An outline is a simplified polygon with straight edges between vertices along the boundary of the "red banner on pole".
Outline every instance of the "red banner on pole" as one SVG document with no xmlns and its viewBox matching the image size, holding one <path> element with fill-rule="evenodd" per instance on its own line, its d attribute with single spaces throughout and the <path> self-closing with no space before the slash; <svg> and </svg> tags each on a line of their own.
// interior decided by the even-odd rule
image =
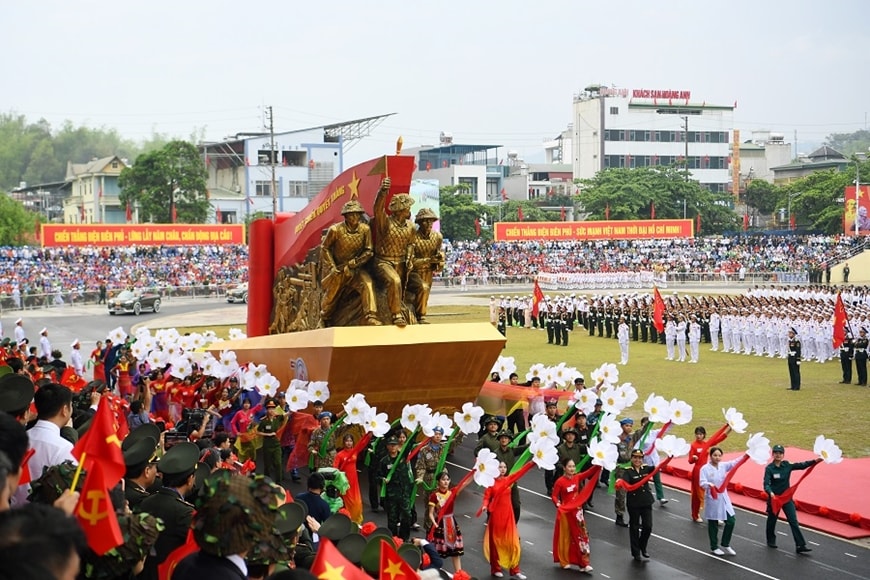
<svg viewBox="0 0 870 580">
<path fill-rule="evenodd" d="M 691 238 L 693 234 L 693 219 L 676 219 L 674 220 L 634 220 L 612 221 L 560 222 L 498 222 L 494 224 L 494 240 L 499 241 L 558 240 L 595 240 Z"/>
<path fill-rule="evenodd" d="M 42 237 L 42 247 L 74 246 L 140 246 L 183 245 L 187 246 L 206 245 L 245 244 L 245 226 L 241 224 L 208 225 L 202 224 L 120 224 L 116 225 L 102 224 L 42 224 Z"/>
</svg>

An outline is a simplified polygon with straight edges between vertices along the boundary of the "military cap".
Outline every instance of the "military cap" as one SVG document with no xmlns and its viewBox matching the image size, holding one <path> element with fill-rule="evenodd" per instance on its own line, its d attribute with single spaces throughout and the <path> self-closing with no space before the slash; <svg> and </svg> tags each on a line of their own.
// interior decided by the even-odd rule
<svg viewBox="0 0 870 580">
<path fill-rule="evenodd" d="M 415 570 L 419 569 L 422 559 L 422 553 L 418 547 L 411 543 L 403 543 L 398 549 L 398 555 Z"/>
<path fill-rule="evenodd" d="M 439 219 L 432 209 L 428 208 L 421 208 L 416 215 L 415 220 L 416 223 L 429 219 L 434 220 Z"/>
<path fill-rule="evenodd" d="M 344 215 L 351 213 L 365 213 L 365 210 L 359 201 L 355 200 L 350 200 L 344 204 L 341 210 L 341 214 Z"/>
<path fill-rule="evenodd" d="M 491 423 L 500 424 L 501 422 L 496 415 L 489 415 L 487 416 L 486 416 L 484 421 L 484 425 L 487 425 Z"/>
<path fill-rule="evenodd" d="M 391 436 L 386 439 L 385 444 L 386 445 L 391 445 L 395 444 L 398 445 L 399 441 L 397 437 L 395 436 Z"/>
<path fill-rule="evenodd" d="M 31 379 L 23 375 L 17 374 L 6 374 L 0 378 L 0 411 L 4 411 L 11 414 L 17 414 L 26 410 L 30 405 L 33 400 L 35 389 L 34 384 Z"/>
<path fill-rule="evenodd" d="M 272 400 L 271 398 L 266 402 L 265 407 L 268 408 L 273 408 L 277 407 L 277 405 L 273 398 Z"/>
<path fill-rule="evenodd" d="M 783 446 L 779 444 L 777 444 L 772 447 L 772 452 L 775 453 L 784 453 L 785 450 Z"/>
<path fill-rule="evenodd" d="M 558 399 L 552 398 L 546 400 L 545 405 L 548 407 L 554 407 L 558 405 Z"/>
<path fill-rule="evenodd" d="M 279 507 L 274 526 L 281 535 L 286 535 L 298 531 L 305 521 L 308 514 L 307 505 L 303 501 L 286 503 Z"/>
<path fill-rule="evenodd" d="M 125 464 L 128 470 L 135 471 L 139 468 L 142 469 L 148 464 L 152 462 L 156 462 L 157 441 L 153 438 L 149 436 L 140 438 L 123 450 L 123 455 Z"/>
<path fill-rule="evenodd" d="M 635 421 L 631 418 L 622 418 L 624 419 L 620 420 L 620 425 L 633 425 Z"/>
<path fill-rule="evenodd" d="M 4 337 L 0 342 L 0 346 L 5 347 L 10 345 L 11 341 L 12 340 L 8 337 Z"/>
<path fill-rule="evenodd" d="M 341 554 L 345 556 L 351 563 L 358 566 L 361 561 L 362 555 L 367 543 L 367 539 L 358 532 L 351 532 L 339 541 L 336 546 Z"/>
<path fill-rule="evenodd" d="M 396 193 L 392 198 L 389 205 L 389 211 L 397 211 L 405 209 L 409 209 L 414 203 L 414 201 L 408 193 Z"/>
<path fill-rule="evenodd" d="M 573 427 L 569 427 L 571 428 L 565 429 L 561 432 L 563 437 L 569 434 L 573 434 L 576 438 L 577 437 L 579 436 L 579 432 Z"/>
<path fill-rule="evenodd" d="M 200 454 L 199 449 L 195 444 L 187 442 L 182 442 L 175 445 L 168 450 L 161 460 L 159 466 L 159 471 L 166 475 L 181 475 L 187 473 L 194 473 Z"/>
<path fill-rule="evenodd" d="M 507 437 L 511 439 L 513 438 L 513 433 L 507 430 L 503 430 L 499 432 L 498 431 L 497 438 L 500 439 L 503 437 Z"/>
<path fill-rule="evenodd" d="M 349 517 L 343 513 L 334 513 L 322 523 L 318 532 L 320 536 L 325 537 L 336 543 L 338 542 L 353 531 L 353 524 Z"/>
<path fill-rule="evenodd" d="M 388 542 L 395 550 L 395 543 L 392 537 L 386 537 L 382 535 L 376 535 L 372 534 L 369 538 L 362 554 L 361 563 L 364 570 L 370 574 L 377 575 L 380 571 L 380 562 L 382 542 Z"/>
<path fill-rule="evenodd" d="M 152 423 L 146 423 L 141 425 L 129 433 L 122 443 L 122 451 L 125 451 L 139 440 L 146 437 L 149 437 L 159 442 L 160 436 L 160 428 L 156 425 Z"/>
</svg>

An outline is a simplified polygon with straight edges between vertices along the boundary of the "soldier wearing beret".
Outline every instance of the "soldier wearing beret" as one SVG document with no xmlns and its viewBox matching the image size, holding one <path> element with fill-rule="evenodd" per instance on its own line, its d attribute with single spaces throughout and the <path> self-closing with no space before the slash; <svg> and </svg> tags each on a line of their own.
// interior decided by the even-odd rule
<svg viewBox="0 0 870 580">
<path fill-rule="evenodd" d="M 155 494 L 141 501 L 141 511 L 159 518 L 163 521 L 165 528 L 161 533 L 154 547 L 154 553 L 146 559 L 144 571 L 141 576 L 144 580 L 156 580 L 158 576 L 158 567 L 172 551 L 184 544 L 194 511 L 194 506 L 183 499 L 194 489 L 195 481 L 194 476 L 200 453 L 197 445 L 187 442 L 181 442 L 170 448 L 160 461 L 158 469 L 163 476 L 163 485 Z"/>
</svg>

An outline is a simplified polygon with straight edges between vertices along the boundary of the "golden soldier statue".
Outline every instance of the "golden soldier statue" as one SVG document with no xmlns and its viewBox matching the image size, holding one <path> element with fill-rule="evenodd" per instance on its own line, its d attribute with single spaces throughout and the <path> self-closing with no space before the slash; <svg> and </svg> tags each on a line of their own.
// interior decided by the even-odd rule
<svg viewBox="0 0 870 580">
<path fill-rule="evenodd" d="M 376 315 L 376 307 L 373 284 L 371 277 L 364 267 L 374 254 L 370 227 L 361 221 L 365 210 L 357 200 L 351 200 L 343 205 L 341 212 L 346 221 L 330 226 L 321 244 L 321 267 L 322 279 L 321 318 L 326 326 L 344 289 L 351 288 L 359 294 L 361 302 L 363 319 L 368 325 L 381 325 Z"/>
<path fill-rule="evenodd" d="M 383 285 L 386 292 L 392 323 L 398 326 L 404 326 L 408 323 L 402 313 L 402 304 L 408 264 L 411 258 L 411 248 L 416 232 L 414 225 L 410 220 L 410 208 L 414 202 L 408 193 L 399 193 L 394 195 L 389 205 L 390 215 L 386 211 L 386 199 L 391 183 L 390 178 L 385 178 L 378 192 L 374 206 L 375 246 L 374 250 L 375 260 L 374 272 L 376 277 Z"/>
<path fill-rule="evenodd" d="M 442 233 L 432 231 L 433 224 L 438 218 L 430 208 L 424 208 L 418 211 L 415 220 L 418 226 L 414 240 L 412 244 L 413 250 L 412 270 L 408 280 L 408 291 L 414 293 L 414 300 L 415 312 L 418 323 L 426 324 L 427 305 L 430 293 L 434 273 L 443 269 L 445 262 L 445 256 L 441 250 L 443 239 Z"/>
</svg>

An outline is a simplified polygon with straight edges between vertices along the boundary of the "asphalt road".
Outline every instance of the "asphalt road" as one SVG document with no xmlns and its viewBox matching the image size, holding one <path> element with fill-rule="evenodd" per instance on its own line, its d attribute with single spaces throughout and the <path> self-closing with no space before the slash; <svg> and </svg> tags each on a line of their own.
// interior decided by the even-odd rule
<svg viewBox="0 0 870 580">
<path fill-rule="evenodd" d="M 739 510 L 732 546 L 737 552 L 737 557 L 719 557 L 710 555 L 705 525 L 691 522 L 687 494 L 669 489 L 667 494 L 671 501 L 666 507 L 654 507 L 654 527 L 649 549 L 651 561 L 639 564 L 630 558 L 627 529 L 616 527 L 613 522 L 613 498 L 600 488 L 594 498 L 595 507 L 585 513 L 591 541 L 593 575 L 602 578 L 666 578 L 791 579 L 795 578 L 870 579 L 870 553 L 864 546 L 803 529 L 813 552 L 808 556 L 797 556 L 786 523 L 778 524 L 779 550 L 773 550 L 765 546 L 763 515 Z M 21 316 L 31 341 L 35 343 L 40 329 L 47 326 L 53 346 L 61 349 L 68 359 L 69 344 L 76 338 L 83 342 L 82 352 L 89 353 L 95 342 L 120 324 L 129 332 L 134 325 L 142 324 L 155 328 L 168 326 L 223 324 L 245 321 L 245 307 L 214 299 L 197 300 L 177 299 L 165 302 L 160 313 L 135 316 L 109 316 L 104 306 L 65 307 L 43 310 L 3 312 L 2 319 L 4 335 L 11 336 L 15 318 Z M 521 482 L 522 511 L 519 528 L 524 550 L 521 566 L 529 578 L 576 578 L 580 573 L 575 569 L 564 571 L 552 562 L 552 531 L 555 510 L 544 492 L 543 473 L 534 469 Z M 479 578 L 489 577 L 489 567 L 482 555 L 483 518 L 474 518 L 483 494 L 472 485 L 461 496 L 456 507 L 466 546 L 463 567 Z M 470 436 L 451 458 L 452 479 L 456 482 L 473 463 L 472 450 L 476 439 Z M 474 303 L 480 299 L 440 291 L 435 294 L 439 303 Z M 366 511 L 366 518 L 385 525 L 385 514 Z M 303 485 L 292 484 L 293 494 L 303 491 Z M 418 511 L 422 516 L 423 503 L 418 501 Z"/>
</svg>

